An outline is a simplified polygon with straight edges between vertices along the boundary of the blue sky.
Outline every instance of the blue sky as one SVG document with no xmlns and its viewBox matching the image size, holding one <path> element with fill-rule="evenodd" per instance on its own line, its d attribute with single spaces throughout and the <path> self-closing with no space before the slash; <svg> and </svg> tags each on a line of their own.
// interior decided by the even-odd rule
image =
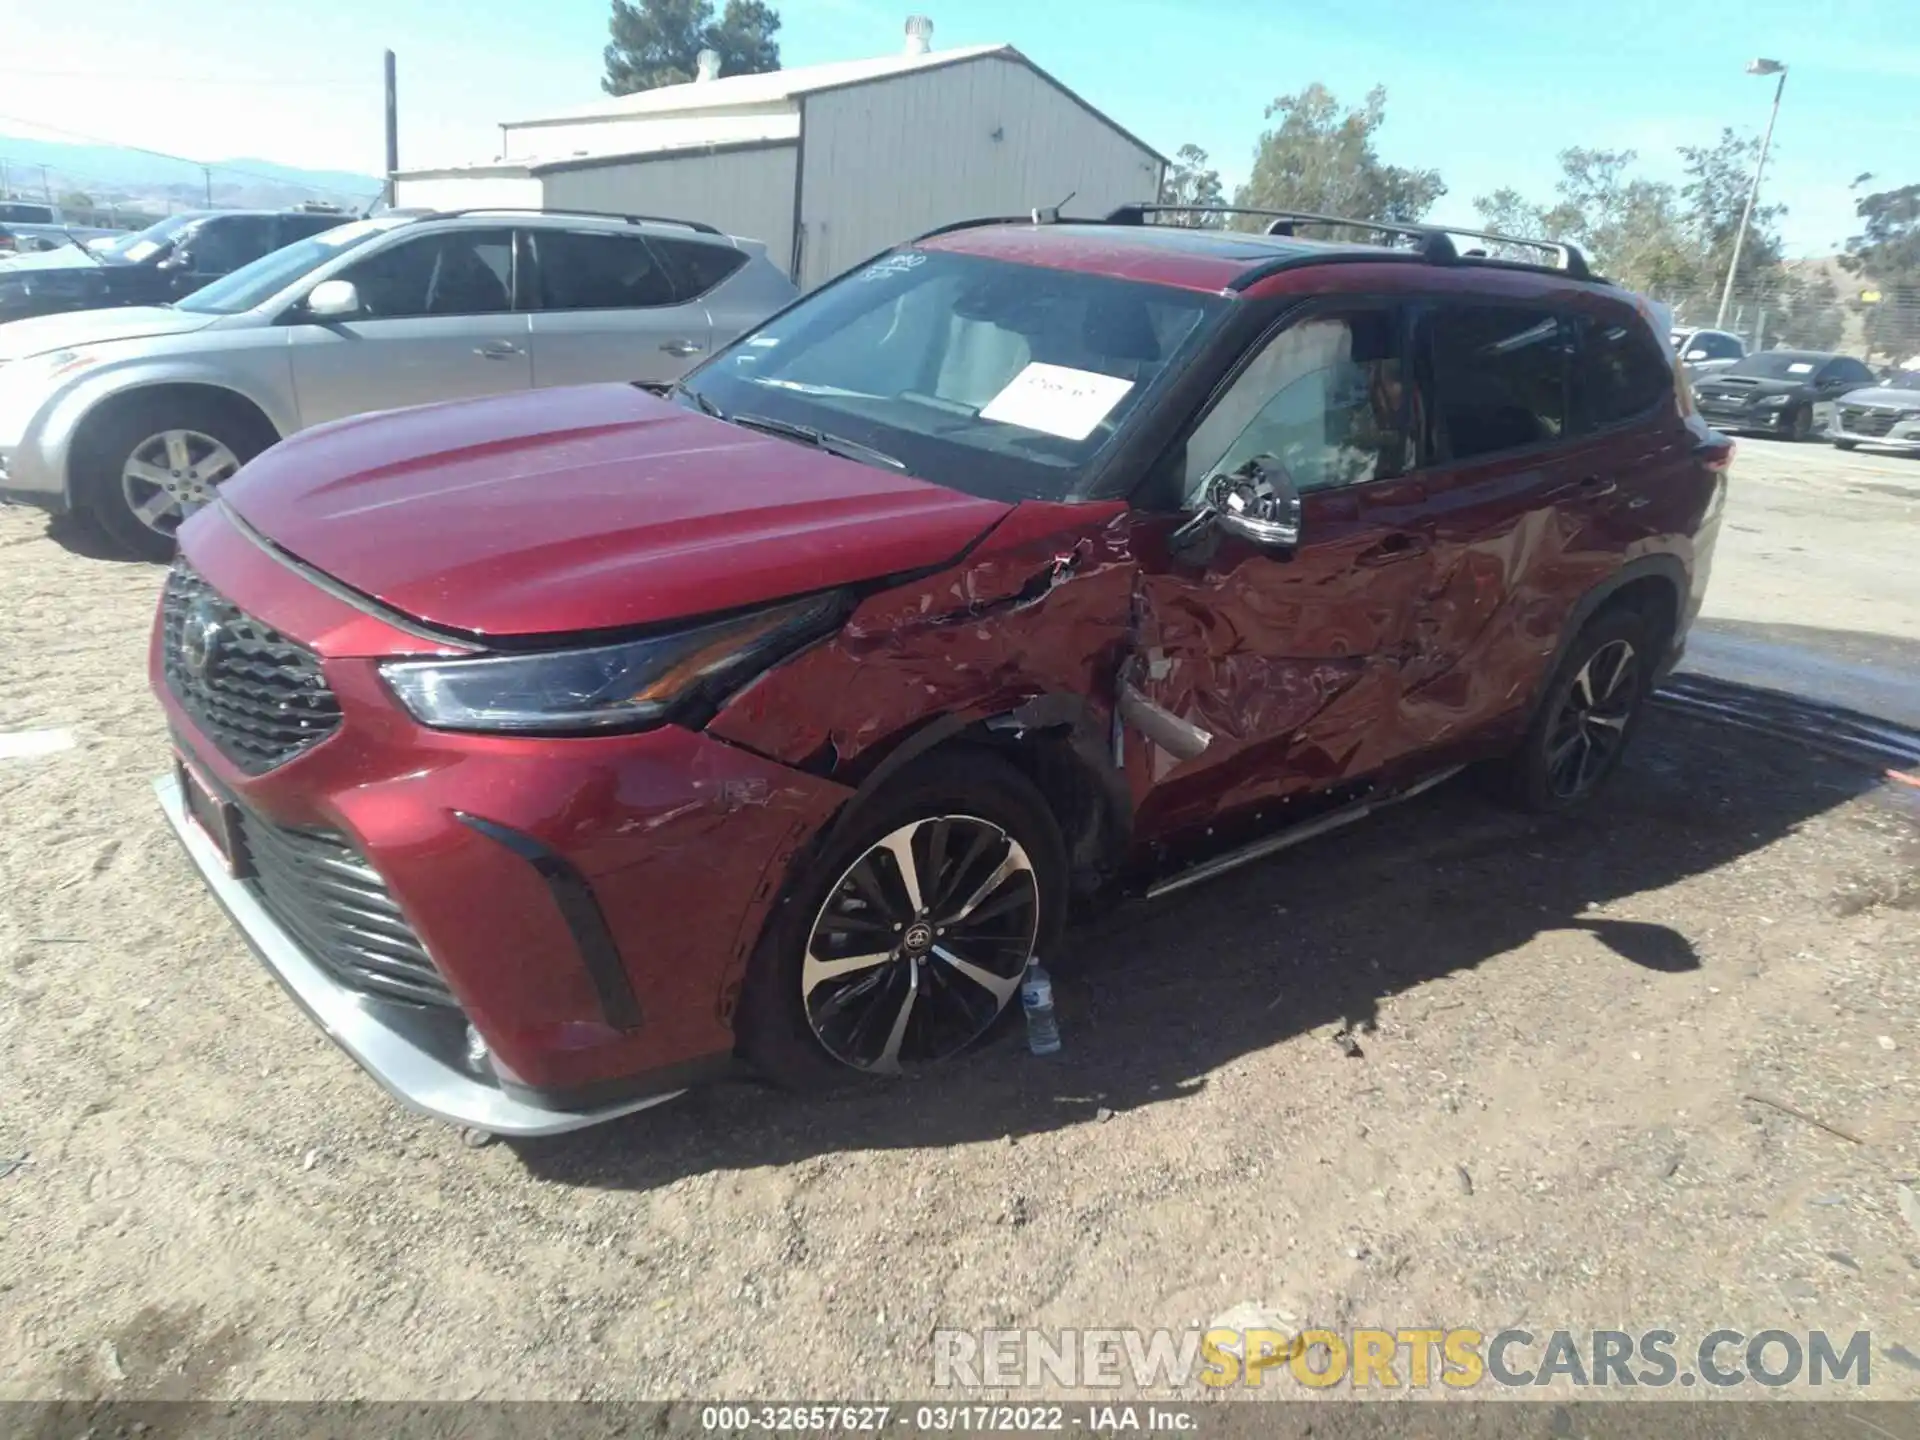
<svg viewBox="0 0 1920 1440">
<path fill-rule="evenodd" d="M 1472 198 L 1505 182 L 1546 198 L 1558 151 L 1572 144 L 1639 150 L 1647 174 L 1677 177 L 1676 144 L 1711 140 L 1725 123 L 1755 133 L 1764 125 L 1773 82 L 1742 73 L 1751 55 L 1777 56 L 1791 66 L 1766 192 L 1791 208 L 1783 230 L 1793 254 L 1830 254 L 1853 228 L 1848 181 L 1870 170 L 1886 185 L 1920 182 L 1920 41 L 1914 0 L 1850 0 L 1842 14 L 1800 1 L 1592 0 L 1573 5 L 1507 0 L 1360 0 L 1312 5 L 1256 0 L 969 0 L 918 0 L 935 21 L 935 47 L 1009 41 L 1101 109 L 1167 153 L 1187 141 L 1206 147 L 1230 183 L 1246 173 L 1268 100 L 1319 79 L 1353 102 L 1377 82 L 1390 92 L 1381 150 L 1394 162 L 1439 168 L 1451 188 L 1435 218 L 1470 221 Z M 81 4 L 0 6 L 0 133 L 24 133 L 20 118 L 201 158 L 256 156 L 302 165 L 375 171 L 380 167 L 379 54 L 388 45 L 400 54 L 403 165 L 420 165 L 490 157 L 499 123 L 596 99 L 607 4 L 594 0 L 89 0 Z M 894 51 L 908 2 L 779 0 L 788 66 Z"/>
</svg>

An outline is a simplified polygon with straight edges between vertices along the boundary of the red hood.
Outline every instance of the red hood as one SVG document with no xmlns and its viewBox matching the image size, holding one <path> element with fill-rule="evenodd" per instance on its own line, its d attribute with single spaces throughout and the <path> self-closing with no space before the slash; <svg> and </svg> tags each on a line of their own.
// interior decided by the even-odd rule
<svg viewBox="0 0 1920 1440">
<path fill-rule="evenodd" d="M 297 435 L 254 461 L 221 493 L 244 519 L 287 551 L 357 590 L 430 623 L 481 634 L 542 634 L 614 628 L 718 611 L 946 562 L 1007 512 L 1007 507 L 720 422 L 622 384 L 553 390 L 360 417 Z"/>
</svg>

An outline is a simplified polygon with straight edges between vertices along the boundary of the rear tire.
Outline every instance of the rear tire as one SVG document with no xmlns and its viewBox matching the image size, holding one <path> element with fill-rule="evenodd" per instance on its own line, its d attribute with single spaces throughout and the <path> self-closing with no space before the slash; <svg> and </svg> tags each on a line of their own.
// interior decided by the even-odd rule
<svg viewBox="0 0 1920 1440">
<path fill-rule="evenodd" d="M 1636 732 L 1658 659 L 1657 648 L 1663 638 L 1640 612 L 1621 606 L 1601 611 L 1581 632 L 1558 665 L 1520 747 L 1484 772 L 1492 790 L 1505 802 L 1536 813 L 1562 813 L 1591 800 L 1613 774 Z"/>
<path fill-rule="evenodd" d="M 277 439 L 269 426 L 238 404 L 202 395 L 169 395 L 131 396 L 88 425 L 76 444 L 73 463 L 75 499 L 118 550 L 162 563 L 174 554 L 176 529 L 192 512 L 210 502 L 218 486 Z"/>
<path fill-rule="evenodd" d="M 861 807 L 845 828 L 803 864 L 767 922 L 748 969 L 736 1023 L 739 1050 L 760 1072 L 784 1087 L 806 1093 L 838 1089 L 938 1062 L 974 1044 L 1014 1005 L 1028 955 L 1052 947 L 1059 935 L 1067 897 L 1065 848 L 1057 825 L 1038 789 L 1017 770 L 989 754 L 954 752 L 914 765 Z M 910 887 L 898 858 L 904 851 L 915 863 Z"/>
</svg>

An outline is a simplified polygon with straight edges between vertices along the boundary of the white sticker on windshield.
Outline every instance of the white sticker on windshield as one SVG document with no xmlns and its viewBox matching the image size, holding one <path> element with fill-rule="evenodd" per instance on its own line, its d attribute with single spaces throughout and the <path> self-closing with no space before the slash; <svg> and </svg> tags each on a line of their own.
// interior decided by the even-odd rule
<svg viewBox="0 0 1920 1440">
<path fill-rule="evenodd" d="M 980 418 L 1023 427 L 1070 440 L 1084 440 L 1134 386 L 1132 380 L 1051 364 L 1031 362 L 979 412 Z"/>
<path fill-rule="evenodd" d="M 1814 368 L 1813 363 L 1803 362 L 1795 362 L 1788 365 L 1787 370 L 1788 374 L 1803 374 L 1811 372 Z"/>
</svg>

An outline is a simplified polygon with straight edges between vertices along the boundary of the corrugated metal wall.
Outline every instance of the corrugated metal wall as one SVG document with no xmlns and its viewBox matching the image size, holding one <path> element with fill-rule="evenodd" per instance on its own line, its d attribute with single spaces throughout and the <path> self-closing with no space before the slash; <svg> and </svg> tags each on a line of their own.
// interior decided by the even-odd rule
<svg viewBox="0 0 1920 1440">
<path fill-rule="evenodd" d="M 1128 201 L 1155 199 L 1160 162 L 1024 65 L 993 56 L 925 72 L 806 96 L 803 113 L 802 288 L 812 288 L 883 247 L 940 224 L 983 215 L 1016 214 L 1061 202 L 1071 191 L 1070 213 L 1099 214 Z"/>
<path fill-rule="evenodd" d="M 397 181 L 395 205 L 402 207 L 425 207 L 446 210 L 483 207 L 536 208 L 542 204 L 542 185 L 538 179 L 526 176 L 433 176 L 414 178 L 402 177 Z"/>
<path fill-rule="evenodd" d="M 771 261 L 784 272 L 791 254 L 795 149 L 791 144 L 761 148 L 593 165 L 544 172 L 545 202 L 549 207 L 620 212 L 637 212 L 702 221 L 733 234 L 766 242 Z"/>
<path fill-rule="evenodd" d="M 616 155 L 628 151 L 697 143 L 720 143 L 792 137 L 797 134 L 796 107 L 789 101 L 752 106 L 744 106 L 722 111 L 573 121 L 512 124 L 501 127 L 507 158 L 561 159 L 579 150 L 589 155 Z"/>
</svg>

